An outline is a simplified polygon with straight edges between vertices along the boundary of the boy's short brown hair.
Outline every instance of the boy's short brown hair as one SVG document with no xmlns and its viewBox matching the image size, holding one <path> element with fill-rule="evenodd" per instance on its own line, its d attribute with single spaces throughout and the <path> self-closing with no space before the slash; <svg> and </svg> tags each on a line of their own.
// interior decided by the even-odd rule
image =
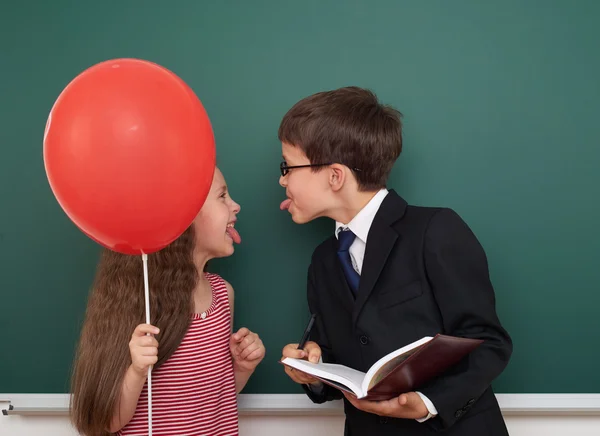
<svg viewBox="0 0 600 436">
<path fill-rule="evenodd" d="M 285 115 L 280 125 L 278 135 L 280 141 L 301 148 L 312 164 L 340 163 L 352 169 L 361 191 L 376 190 L 385 187 L 392 167 L 402 150 L 402 132 L 401 113 L 392 107 L 381 104 L 374 93 L 369 90 L 356 87 L 346 87 L 339 89 L 317 93 L 299 101 Z M 322 168 L 316 167 L 312 170 L 317 171 Z"/>
</svg>

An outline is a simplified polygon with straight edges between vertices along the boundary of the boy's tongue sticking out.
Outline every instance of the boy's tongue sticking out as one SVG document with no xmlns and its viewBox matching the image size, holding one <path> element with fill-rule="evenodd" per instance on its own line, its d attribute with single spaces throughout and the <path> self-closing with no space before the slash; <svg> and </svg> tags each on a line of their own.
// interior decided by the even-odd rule
<svg viewBox="0 0 600 436">
<path fill-rule="evenodd" d="M 287 199 L 281 202 L 280 206 L 280 210 L 285 210 L 289 209 L 289 207 L 291 203 L 291 199 Z"/>
</svg>

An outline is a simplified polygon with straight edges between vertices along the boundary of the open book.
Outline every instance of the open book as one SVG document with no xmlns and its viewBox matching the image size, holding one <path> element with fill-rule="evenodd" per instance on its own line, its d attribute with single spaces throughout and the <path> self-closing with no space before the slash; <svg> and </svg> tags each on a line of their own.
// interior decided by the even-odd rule
<svg viewBox="0 0 600 436">
<path fill-rule="evenodd" d="M 366 373 L 339 364 L 319 363 L 312 363 L 302 359 L 286 358 L 282 359 L 281 363 L 295 369 L 311 375 L 325 383 L 338 389 L 352 393 L 359 399 L 374 400 L 386 400 L 414 390 L 431 379 L 439 375 L 458 362 L 483 342 L 482 340 L 449 336 L 439 334 L 434 337 L 425 337 L 392 352 L 375 362 Z"/>
</svg>

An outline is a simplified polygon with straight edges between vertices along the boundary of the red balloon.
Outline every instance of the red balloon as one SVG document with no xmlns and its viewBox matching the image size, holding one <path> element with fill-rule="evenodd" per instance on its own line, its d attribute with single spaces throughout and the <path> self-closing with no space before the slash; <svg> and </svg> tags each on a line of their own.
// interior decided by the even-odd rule
<svg viewBox="0 0 600 436">
<path fill-rule="evenodd" d="M 45 168 L 52 191 L 68 217 L 91 239 L 112 250 L 128 254 L 147 254 L 160 250 L 180 236 L 192 222 L 206 199 L 212 182 L 216 156 L 213 131 L 204 107 L 189 86 L 171 71 L 151 62 L 134 59 L 117 59 L 100 63 L 86 70 L 69 83 L 57 99 L 50 113 L 45 130 L 43 146 Z"/>
</svg>

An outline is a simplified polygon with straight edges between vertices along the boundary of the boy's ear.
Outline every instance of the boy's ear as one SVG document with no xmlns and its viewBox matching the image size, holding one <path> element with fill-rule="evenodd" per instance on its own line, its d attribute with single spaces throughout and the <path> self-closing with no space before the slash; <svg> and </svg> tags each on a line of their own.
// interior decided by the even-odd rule
<svg viewBox="0 0 600 436">
<path fill-rule="evenodd" d="M 346 174 L 344 166 L 340 164 L 332 164 L 330 167 L 330 174 L 329 181 L 331 189 L 335 192 L 340 190 L 343 186 L 346 180 Z"/>
</svg>

